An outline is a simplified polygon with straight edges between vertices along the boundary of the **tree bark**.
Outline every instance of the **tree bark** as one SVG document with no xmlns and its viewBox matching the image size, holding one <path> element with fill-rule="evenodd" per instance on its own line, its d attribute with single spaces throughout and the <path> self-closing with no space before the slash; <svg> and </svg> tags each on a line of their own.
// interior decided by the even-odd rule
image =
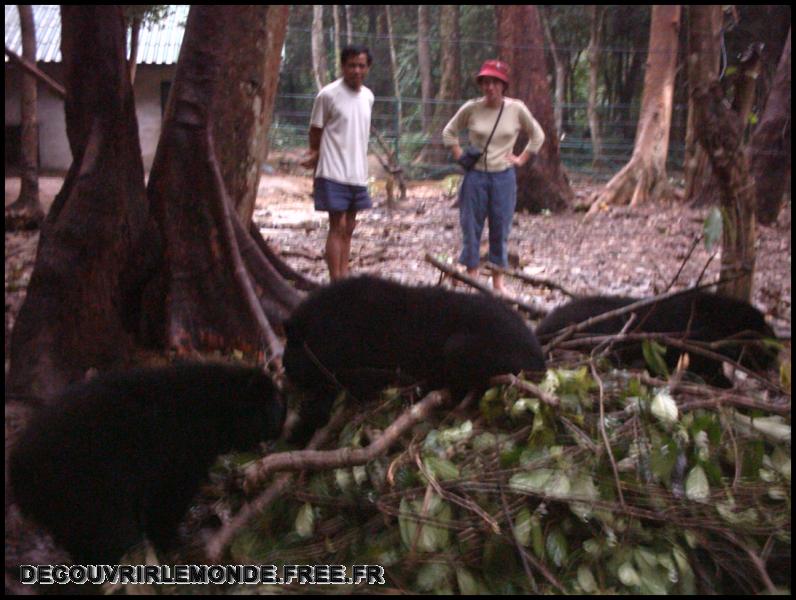
<svg viewBox="0 0 796 600">
<path fill-rule="evenodd" d="M 542 9 L 540 16 L 544 31 L 546 40 L 550 50 L 554 65 L 555 73 L 555 91 L 554 114 L 554 123 L 557 132 L 563 133 L 563 125 L 564 105 L 566 102 L 566 93 L 569 80 L 569 68 L 568 61 L 563 55 L 555 43 L 548 18 Z"/>
<path fill-rule="evenodd" d="M 431 127 L 433 116 L 433 108 L 431 101 L 433 94 L 432 88 L 433 84 L 432 78 L 431 67 L 430 30 L 429 11 L 429 5 L 418 5 L 418 64 L 420 73 L 421 87 L 421 96 L 422 106 L 421 115 L 422 131 L 427 136 L 431 134 Z"/>
<path fill-rule="evenodd" d="M 42 227 L 34 271 L 12 335 L 9 387 L 13 392 L 49 399 L 69 383 L 82 379 L 89 368 L 106 369 L 127 362 L 132 345 L 135 311 L 131 306 L 140 274 L 130 267 L 141 242 L 148 216 L 143 170 L 133 96 L 126 66 L 125 28 L 121 10 L 118 6 L 65 6 L 61 7 L 63 67 L 67 94 L 65 105 L 67 133 L 74 161 Z"/>
<path fill-rule="evenodd" d="M 389 5 L 384 5 L 387 34 L 394 91 L 396 100 L 396 138 L 400 141 L 402 113 L 402 100 L 400 88 L 399 74 L 399 70 L 394 39 L 391 14 Z M 395 149 L 398 150 L 397 144 Z"/>
<path fill-rule="evenodd" d="M 340 20 L 339 5 L 332 5 L 334 30 L 334 59 L 335 63 L 334 67 L 335 77 L 340 78 L 342 74 L 341 69 L 341 45 L 340 41 L 341 37 L 341 25 Z"/>
<path fill-rule="evenodd" d="M 200 351 L 236 349 L 259 360 L 274 358 L 281 350 L 272 328 L 279 325 L 299 302 L 299 295 L 250 237 L 248 222 L 236 216 L 227 187 L 236 185 L 226 181 L 218 155 L 235 134 L 244 152 L 257 153 L 254 137 L 265 137 L 267 130 L 260 124 L 249 123 L 248 134 L 236 133 L 235 114 L 255 115 L 267 103 L 253 97 L 276 84 L 281 41 L 286 25 L 286 7 L 270 6 L 198 6 L 191 9 L 164 125 L 147 191 L 166 246 L 160 270 L 147 290 L 145 306 L 147 341 L 185 355 Z M 249 89 L 245 83 L 259 82 L 258 89 Z M 223 103 L 229 105 L 225 114 L 217 113 Z M 235 154 L 244 162 L 253 158 Z M 267 67 L 276 60 L 277 68 Z"/>
<path fill-rule="evenodd" d="M 603 166 L 604 161 L 599 117 L 597 113 L 597 95 L 600 48 L 605 11 L 605 7 L 593 4 L 590 8 L 591 18 L 591 31 L 589 44 L 587 52 L 589 67 L 589 79 L 587 109 L 587 114 L 591 136 L 593 167 Z"/>
<path fill-rule="evenodd" d="M 588 213 L 593 213 L 610 204 L 629 204 L 634 207 L 650 201 L 656 201 L 669 193 L 666 168 L 673 103 L 681 9 L 680 5 L 653 5 L 652 10 L 650 40 L 642 101 L 633 154 L 628 164 L 608 182 L 602 192 L 596 195 Z"/>
<path fill-rule="evenodd" d="M 699 142 L 695 124 L 695 112 L 692 96 L 689 100 L 687 123 L 684 165 L 684 177 L 685 181 L 684 200 L 695 205 L 701 205 L 711 203 L 703 197 L 710 194 L 710 190 L 715 184 L 708 158 L 703 147 Z M 714 4 L 709 13 L 708 30 L 700 35 L 699 41 L 701 46 L 699 50 L 702 54 L 698 61 L 694 58 L 687 61 L 689 86 L 699 81 L 704 82 L 710 77 L 715 77 L 719 71 L 721 55 L 721 32 L 723 17 L 721 7 Z M 695 26 L 689 22 L 689 27 Z"/>
<path fill-rule="evenodd" d="M 560 160 L 558 133 L 555 128 L 553 111 L 544 52 L 544 38 L 537 7 L 533 5 L 496 5 L 498 50 L 499 57 L 510 65 L 512 72 L 508 95 L 519 98 L 526 104 L 545 132 L 546 139 L 538 155 L 522 167 L 517 169 L 517 209 L 538 212 L 544 209 L 558 211 L 565 208 L 574 196 Z M 527 135 L 521 133 L 515 146 L 515 153 L 520 153 L 527 143 Z"/>
<path fill-rule="evenodd" d="M 23 71 L 21 78 L 21 98 L 20 105 L 21 127 L 21 179 L 20 194 L 17 200 L 9 206 L 5 213 L 6 230 L 38 228 L 44 218 L 44 212 L 39 197 L 38 170 L 37 82 L 36 78 Z M 31 5 L 18 5 L 24 59 L 35 66 L 36 60 L 36 45 L 35 26 Z"/>
<path fill-rule="evenodd" d="M 213 122 L 215 150 L 228 193 L 243 224 L 248 225 L 253 215 L 262 165 L 267 158 L 268 136 L 278 84 L 282 48 L 286 33 L 289 7 L 284 5 L 254 5 L 244 8 L 228 9 L 225 15 L 227 26 L 237 34 L 220 39 L 226 84 L 216 86 L 211 113 Z"/>
<path fill-rule="evenodd" d="M 129 75 L 131 84 L 134 84 L 137 70 L 137 59 L 140 35 L 140 30 L 142 23 L 142 18 L 137 16 L 132 19 L 130 28 L 131 32 L 130 49 L 130 54 L 128 63 L 129 67 Z"/>
<path fill-rule="evenodd" d="M 328 83 L 328 71 L 323 31 L 323 5 L 313 5 L 313 14 L 311 34 L 312 67 L 315 83 L 318 91 Z"/>
<path fill-rule="evenodd" d="M 690 73 L 700 74 L 699 80 L 691 83 L 690 87 L 695 114 L 694 125 L 700 142 L 706 151 L 720 188 L 723 223 L 723 236 L 720 281 L 727 282 L 719 288 L 720 293 L 747 301 L 751 300 L 751 294 L 755 261 L 755 195 L 743 146 L 743 129 L 735 114 L 725 103 L 723 91 L 715 73 L 711 76 L 711 64 L 696 64 Z M 689 6 L 689 62 L 709 63 L 710 57 L 703 49 L 710 44 L 711 29 L 710 24 L 714 8 L 708 5 Z"/>
<path fill-rule="evenodd" d="M 353 16 L 353 5 L 345 5 L 346 23 L 346 34 L 347 44 L 351 46 L 354 42 L 353 37 L 353 26 L 352 22 Z"/>
<path fill-rule="evenodd" d="M 748 151 L 751 173 L 755 183 L 757 202 L 756 215 L 762 224 L 768 225 L 775 222 L 783 203 L 783 197 L 791 171 L 791 41 L 789 30 L 786 44 L 782 54 L 762 117 L 752 136 Z"/>
</svg>

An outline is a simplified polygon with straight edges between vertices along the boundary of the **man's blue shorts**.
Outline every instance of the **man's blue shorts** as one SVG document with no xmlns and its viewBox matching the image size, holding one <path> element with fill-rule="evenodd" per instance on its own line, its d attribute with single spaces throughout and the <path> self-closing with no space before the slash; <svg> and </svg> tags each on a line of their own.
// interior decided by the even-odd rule
<svg viewBox="0 0 796 600">
<path fill-rule="evenodd" d="M 373 207 L 367 187 L 339 183 L 331 180 L 318 177 L 314 181 L 313 197 L 316 211 L 337 212 L 357 211 Z"/>
</svg>

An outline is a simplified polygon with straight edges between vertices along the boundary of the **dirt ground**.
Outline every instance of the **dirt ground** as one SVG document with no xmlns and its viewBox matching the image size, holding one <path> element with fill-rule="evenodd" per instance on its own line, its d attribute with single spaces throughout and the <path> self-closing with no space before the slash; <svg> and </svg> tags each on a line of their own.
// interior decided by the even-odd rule
<svg viewBox="0 0 796 600">
<path fill-rule="evenodd" d="M 694 240 L 700 235 L 707 210 L 695 210 L 679 205 L 657 205 L 638 209 L 616 208 L 586 219 L 582 212 L 553 215 L 516 214 L 510 238 L 510 251 L 518 268 L 532 276 L 552 280 L 577 293 L 647 295 L 664 290 L 679 270 Z M 438 282 L 440 272 L 423 258 L 428 253 L 455 263 L 460 247 L 458 213 L 446 191 L 450 182 L 424 182 L 410 185 L 407 199 L 392 211 L 387 210 L 383 185 L 375 182 L 375 209 L 360 213 L 352 249 L 352 269 L 415 284 Z M 311 199 L 311 179 L 307 177 L 275 174 L 262 176 L 254 219 L 264 236 L 292 266 L 319 282 L 328 280 L 323 253 L 327 229 L 327 214 L 314 211 Z M 754 286 L 754 303 L 773 319 L 779 331 L 789 332 L 791 316 L 791 209 L 789 203 L 774 226 L 758 228 L 757 265 Z M 5 233 L 6 268 L 5 273 L 6 330 L 8 334 L 21 304 L 34 262 L 38 233 Z M 677 281 L 677 288 L 695 284 L 707 263 L 706 279 L 715 280 L 719 267 L 718 255 L 712 260 L 701 243 L 689 258 Z M 564 301 L 563 295 L 507 278 L 507 287 L 512 296 L 531 301 L 548 309 Z M 43 177 L 40 182 L 42 199 L 47 208 L 62 184 L 61 178 Z M 18 178 L 5 178 L 5 205 L 15 200 L 20 186 Z M 586 182 L 573 185 L 581 201 L 595 190 Z"/>
</svg>

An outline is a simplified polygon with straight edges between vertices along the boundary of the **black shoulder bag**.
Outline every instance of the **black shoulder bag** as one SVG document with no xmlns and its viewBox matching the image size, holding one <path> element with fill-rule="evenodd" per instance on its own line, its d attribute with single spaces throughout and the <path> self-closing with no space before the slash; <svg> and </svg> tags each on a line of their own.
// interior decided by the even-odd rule
<svg viewBox="0 0 796 600">
<path fill-rule="evenodd" d="M 457 161 L 457 163 L 467 171 L 471 170 L 482 156 L 484 154 L 484 160 L 486 165 L 486 156 L 487 150 L 502 115 L 505 101 L 501 103 L 501 107 L 499 113 L 485 147 L 483 151 L 472 145 L 468 145 L 464 150 L 463 153 Z"/>
</svg>

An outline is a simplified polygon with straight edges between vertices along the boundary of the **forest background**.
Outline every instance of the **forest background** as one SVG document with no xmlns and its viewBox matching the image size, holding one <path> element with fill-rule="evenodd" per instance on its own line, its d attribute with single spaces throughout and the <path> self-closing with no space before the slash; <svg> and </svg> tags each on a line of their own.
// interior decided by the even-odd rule
<svg viewBox="0 0 796 600">
<path fill-rule="evenodd" d="M 375 144 L 392 179 L 445 175 L 450 166 L 433 138 L 463 99 L 478 95 L 471 79 L 482 59 L 510 53 L 520 98 L 548 102 L 553 168 L 561 155 L 571 170 L 611 181 L 585 203 L 599 226 L 618 221 L 616 263 L 627 258 L 625 234 L 634 212 L 604 210 L 619 198 L 646 220 L 673 199 L 700 201 L 755 210 L 754 196 L 733 167 L 746 164 L 745 143 L 753 144 L 785 54 L 789 58 L 790 7 L 685 8 L 673 7 L 542 7 L 515 6 L 349 7 L 296 6 L 289 11 L 284 7 L 198 7 L 172 95 L 178 110 L 166 116 L 158 162 L 145 184 L 128 82 L 105 56 L 124 57 L 118 17 L 107 8 L 66 9 L 67 113 L 77 158 L 42 231 L 36 268 L 10 344 L 20 367 L 10 373 L 20 393 L 49 396 L 90 370 L 131 360 L 140 343 L 180 354 L 243 348 L 245 356 L 262 358 L 270 322 L 279 323 L 299 301 L 301 278 L 282 267 L 252 225 L 260 166 L 255 160 L 256 182 L 236 187 L 235 169 L 262 151 L 234 142 L 240 124 L 245 139 L 258 139 L 264 123 L 249 118 L 257 105 L 226 95 L 245 74 L 244 56 L 261 65 L 275 51 L 253 43 L 243 19 L 255 11 L 270 32 L 281 30 L 287 42 L 283 63 L 260 81 L 275 97 L 276 111 L 267 111 L 272 153 L 303 150 L 310 101 L 321 84 L 333 78 L 335 48 L 350 38 L 373 47 L 376 61 L 368 83 L 377 95 Z M 686 525 L 704 524 L 704 536 L 688 551 L 703 589 L 714 589 L 710 573 L 719 573 L 726 589 L 773 590 L 780 560 L 790 559 L 790 541 L 776 534 L 790 528 L 787 490 L 771 496 L 768 478 L 789 480 L 789 382 L 756 408 L 787 416 L 787 439 L 773 447 L 760 441 L 744 445 L 732 485 L 744 491 L 742 508 L 705 501 L 724 497 L 728 476 L 708 463 L 724 466 L 737 437 L 752 435 L 739 414 L 731 423 L 718 413 L 685 415 L 676 436 L 671 424 L 644 420 L 623 407 L 630 395 L 644 406 L 669 402 L 640 379 L 612 383 L 613 421 L 594 414 L 596 384 L 583 369 L 567 394 L 573 414 L 566 417 L 505 394 L 498 403 L 524 407 L 512 435 L 494 434 L 488 419 L 476 418 L 477 439 L 463 426 L 437 425 L 454 446 L 428 441 L 419 474 L 410 464 L 421 459 L 417 446 L 406 455 L 400 491 L 364 513 L 344 551 L 375 541 L 369 555 L 392 564 L 412 590 L 537 589 L 528 565 L 544 575 L 546 589 L 574 591 L 694 591 L 695 573 L 680 563 Z M 268 552 L 282 553 L 286 543 L 302 557 L 304 534 L 321 536 L 309 552 L 320 557 L 344 526 L 334 510 L 386 489 L 384 477 L 354 470 L 355 485 L 336 483 L 347 498 L 335 499 L 329 471 L 279 506 L 289 517 L 271 516 L 274 525 L 296 522 L 294 534 L 267 539 Z M 784 122 L 778 141 L 748 156 L 786 169 L 763 172 L 776 186 L 774 222 L 790 175 L 789 62 Z M 684 116 L 702 61 L 706 72 L 720 80 L 709 99 L 725 127 L 697 127 Z M 652 446 L 676 449 L 689 460 L 688 481 L 671 481 L 673 465 L 657 455 L 656 487 L 631 480 L 642 471 L 632 452 Z M 721 131 L 734 132 L 730 166 L 714 181 L 687 157 L 698 145 L 692 131 L 713 158 L 727 156 Z M 569 217 L 575 199 L 560 168 L 555 176 L 557 192 L 523 208 Z M 670 500 L 681 512 L 661 523 L 657 514 L 626 509 L 622 489 L 653 507 Z M 607 425 L 618 428 L 619 452 L 633 473 L 623 476 L 601 451 Z M 788 233 L 787 256 L 770 256 L 788 294 L 779 315 L 790 321 Z M 500 536 L 452 547 L 448 531 L 463 534 L 486 525 Z M 612 514 L 582 510 L 562 488 L 564 481 L 578 488 L 575 498 L 600 499 Z M 740 224 L 724 211 L 725 251 L 733 240 L 756 241 L 738 233 Z M 672 93 L 659 109 L 645 112 L 645 93 L 656 87 Z M 657 133 L 648 149 L 670 167 L 637 158 L 647 130 Z M 374 539 L 385 514 L 398 516 L 403 547 L 393 529 Z M 758 41 L 756 72 L 732 63 Z M 679 503 L 670 496 L 672 484 L 684 483 L 697 504 Z M 264 561 L 260 537 L 235 550 Z M 514 481 L 515 468 L 544 473 L 544 481 Z M 388 244 L 405 225 L 379 224 Z M 514 557 L 511 581 L 501 581 L 506 552 Z M 468 488 L 485 470 L 497 476 L 480 489 Z M 722 396 L 726 405 L 748 408 L 749 397 Z M 710 52 L 698 50 L 700 32 L 712 31 Z M 504 530 L 475 507 L 484 498 Z M 451 470 L 446 458 L 460 449 L 465 463 Z M 518 497 L 508 507 L 502 495 L 508 480 Z M 703 549 L 720 568 L 698 568 Z M 709 12 L 714 21 L 703 30 L 693 26 Z M 426 208 L 415 199 L 409 214 L 422 217 Z M 695 398 L 678 395 L 679 407 L 694 406 Z M 538 71 L 521 57 L 543 57 Z M 421 41 L 429 40 L 428 61 L 421 59 Z M 521 189 L 537 193 L 541 188 L 521 180 Z M 114 211 L 100 205 L 97 198 L 111 198 Z M 389 548 L 406 550 L 398 563 Z M 660 35 L 670 50 L 652 45 Z M 680 142 L 684 158 L 671 161 Z M 621 532 L 618 551 L 610 532 Z M 433 539 L 424 539 L 417 555 L 421 529 Z M 242 219 L 230 217 L 230 200 Z M 456 556 L 436 561 L 433 552 Z M 649 77 L 659 67 L 667 77 Z M 546 501 L 556 506 L 549 520 Z M 701 236 L 690 230 L 688 244 Z M 706 430 L 713 446 L 704 448 Z M 615 161 L 616 148 L 627 153 Z"/>
</svg>

